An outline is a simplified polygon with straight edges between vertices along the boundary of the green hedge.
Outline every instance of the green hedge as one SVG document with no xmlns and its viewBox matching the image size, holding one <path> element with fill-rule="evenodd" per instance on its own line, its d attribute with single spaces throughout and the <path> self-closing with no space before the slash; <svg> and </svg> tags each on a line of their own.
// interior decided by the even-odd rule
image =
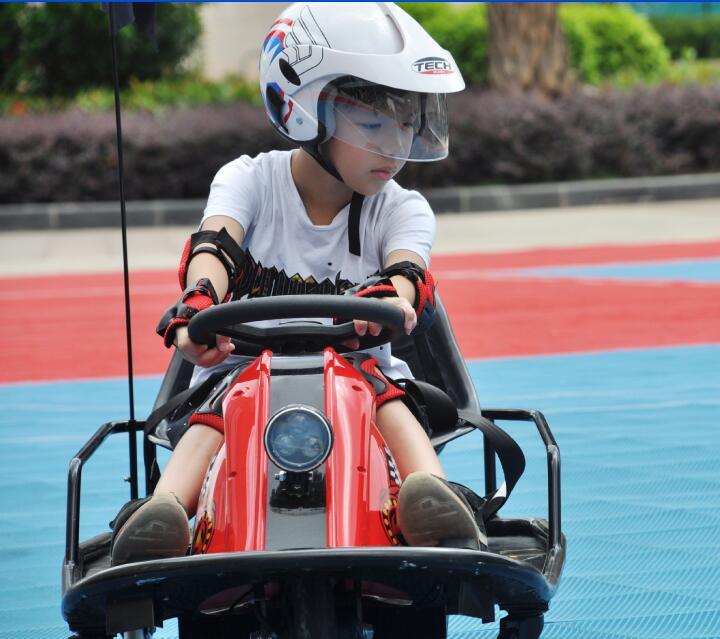
<svg viewBox="0 0 720 639">
<path fill-rule="evenodd" d="M 0 64 L 7 64 L 2 70 L 2 90 L 42 96 L 67 96 L 92 87 L 106 86 L 111 79 L 109 69 L 110 52 L 107 17 L 97 3 L 38 3 L 26 4 L 14 3 L 0 7 Z M 200 40 L 201 26 L 197 5 L 193 3 L 157 3 L 157 52 L 135 28 L 122 29 L 119 36 L 120 59 L 119 78 L 122 86 L 127 86 L 131 78 L 150 80 L 169 76 L 175 73 Z M 6 33 L 19 34 L 19 43 L 12 37 L 5 38 Z"/>
<path fill-rule="evenodd" d="M 401 7 L 417 20 L 442 46 L 450 51 L 461 70 L 467 84 L 479 86 L 486 84 L 488 69 L 488 31 L 485 4 L 451 5 L 444 2 L 400 2 Z"/>
<path fill-rule="evenodd" d="M 21 39 L 20 16 L 24 9 L 23 5 L 19 3 L 0 3 L 0 91 L 14 89 L 15 83 L 12 69 L 19 53 Z"/>
<path fill-rule="evenodd" d="M 560 10 L 560 19 L 568 40 L 572 65 L 583 82 L 597 84 L 621 71 L 633 70 L 641 79 L 654 79 L 660 77 L 667 71 L 669 55 L 661 39 L 648 21 L 624 5 L 564 4 Z M 416 3 L 401 3 L 402 7 L 424 26 L 435 39 L 452 53 L 469 85 L 484 85 L 487 79 L 488 31 L 485 5 L 479 4 L 458 7 L 442 3 Z"/>
<path fill-rule="evenodd" d="M 468 184 L 541 182 L 616 176 L 665 175 L 720 171 L 720 85 L 641 88 L 625 91 L 578 91 L 551 101 L 531 96 L 502 94 L 496 91 L 470 90 L 449 96 L 450 154 L 443 162 L 408 162 L 398 179 L 405 188 L 426 188 Z M 263 107 L 240 103 L 229 106 L 170 110 L 160 115 L 142 110 L 124 114 L 126 196 L 130 199 L 207 198 L 208 187 L 218 168 L 243 153 L 253 155 L 270 149 L 291 147 L 272 128 Z M 117 176 L 114 113 L 89 113 L 75 111 L 27 116 L 21 119 L 0 117 L 0 204 L 14 202 L 109 200 L 117 199 Z"/>
<path fill-rule="evenodd" d="M 571 48 L 571 58 L 582 79 L 589 83 L 597 83 L 622 71 L 633 70 L 639 77 L 650 80 L 662 77 L 668 70 L 669 54 L 660 37 L 646 18 L 637 14 L 628 7 L 620 5 L 586 5 L 573 3 L 561 5 L 560 18 Z"/>
<path fill-rule="evenodd" d="M 671 55 L 675 59 L 684 58 L 692 51 L 697 58 L 720 58 L 720 15 L 710 15 L 704 17 L 682 16 L 659 16 L 651 17 L 650 21 L 662 38 Z"/>
</svg>

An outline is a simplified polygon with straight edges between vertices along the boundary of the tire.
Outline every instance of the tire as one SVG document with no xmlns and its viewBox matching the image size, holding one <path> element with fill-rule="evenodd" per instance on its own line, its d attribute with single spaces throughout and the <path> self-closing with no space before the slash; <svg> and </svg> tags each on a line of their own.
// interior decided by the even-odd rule
<svg viewBox="0 0 720 639">
<path fill-rule="evenodd" d="M 247 639 L 253 631 L 258 628 L 254 618 L 229 616 L 224 618 L 205 618 L 201 619 L 183 618 L 178 618 L 179 639 Z"/>
<path fill-rule="evenodd" d="M 396 639 L 400 637 L 411 637 L 415 639 L 447 639 L 447 616 L 442 608 L 423 608 L 417 609 L 413 607 L 403 608 L 389 608 L 377 608 L 372 615 L 372 622 L 374 633 L 374 639 Z"/>
<path fill-rule="evenodd" d="M 297 579 L 290 584 L 287 594 L 289 606 L 289 626 L 286 634 L 281 634 L 281 639 L 336 639 L 338 635 L 334 596 L 332 584 L 326 579 L 310 579 Z"/>
<path fill-rule="evenodd" d="M 522 617 L 516 617 L 512 615 L 505 617 L 500 620 L 500 631 L 498 635 L 498 639 L 539 639 L 544 626 L 544 617 L 542 613 L 537 615 Z"/>
</svg>

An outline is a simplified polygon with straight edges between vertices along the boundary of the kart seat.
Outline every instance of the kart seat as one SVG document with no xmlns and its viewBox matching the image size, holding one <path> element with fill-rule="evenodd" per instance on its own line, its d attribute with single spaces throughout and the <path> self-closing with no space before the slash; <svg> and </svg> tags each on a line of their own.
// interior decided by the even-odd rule
<svg viewBox="0 0 720 639">
<path fill-rule="evenodd" d="M 481 411 L 475 388 L 451 327 L 449 318 L 439 294 L 435 293 L 436 315 L 432 327 L 424 333 L 410 336 L 404 335 L 392 342 L 393 354 L 402 359 L 408 364 L 422 393 L 422 397 L 426 404 L 433 440 L 442 435 L 443 439 L 463 425 L 458 416 L 458 411 L 480 416 Z"/>
</svg>

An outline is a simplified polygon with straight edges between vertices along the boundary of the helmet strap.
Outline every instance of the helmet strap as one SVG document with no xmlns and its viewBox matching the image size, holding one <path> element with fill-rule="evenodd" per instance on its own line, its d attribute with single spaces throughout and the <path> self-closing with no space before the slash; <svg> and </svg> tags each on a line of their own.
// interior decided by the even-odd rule
<svg viewBox="0 0 720 639">
<path fill-rule="evenodd" d="M 348 219 L 348 247 L 350 253 L 357 256 L 361 256 L 360 227 L 360 217 L 365 196 L 357 192 L 353 192 L 350 207 Z M 322 155 L 319 144 L 315 142 L 313 143 L 301 143 L 301 147 L 317 161 L 319 165 L 335 178 L 344 184 L 344 181 L 333 164 Z"/>
<path fill-rule="evenodd" d="M 326 158 L 322 154 L 320 150 L 320 144 L 314 140 L 308 143 L 301 143 L 302 148 L 310 154 L 322 168 L 339 181 L 344 184 L 345 182 L 333 164 Z"/>
</svg>

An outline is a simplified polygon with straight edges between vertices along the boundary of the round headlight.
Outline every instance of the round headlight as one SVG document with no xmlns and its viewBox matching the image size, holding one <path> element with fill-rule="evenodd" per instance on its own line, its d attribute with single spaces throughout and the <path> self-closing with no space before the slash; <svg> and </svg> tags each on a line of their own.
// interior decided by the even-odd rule
<svg viewBox="0 0 720 639">
<path fill-rule="evenodd" d="M 267 425 L 264 436 L 265 448 L 270 459 L 279 467 L 289 472 L 307 472 L 321 465 L 330 453 L 332 446 L 332 431 L 328 422 L 324 415 L 315 409 L 304 405 L 292 405 L 282 409 L 272 416 Z"/>
</svg>

